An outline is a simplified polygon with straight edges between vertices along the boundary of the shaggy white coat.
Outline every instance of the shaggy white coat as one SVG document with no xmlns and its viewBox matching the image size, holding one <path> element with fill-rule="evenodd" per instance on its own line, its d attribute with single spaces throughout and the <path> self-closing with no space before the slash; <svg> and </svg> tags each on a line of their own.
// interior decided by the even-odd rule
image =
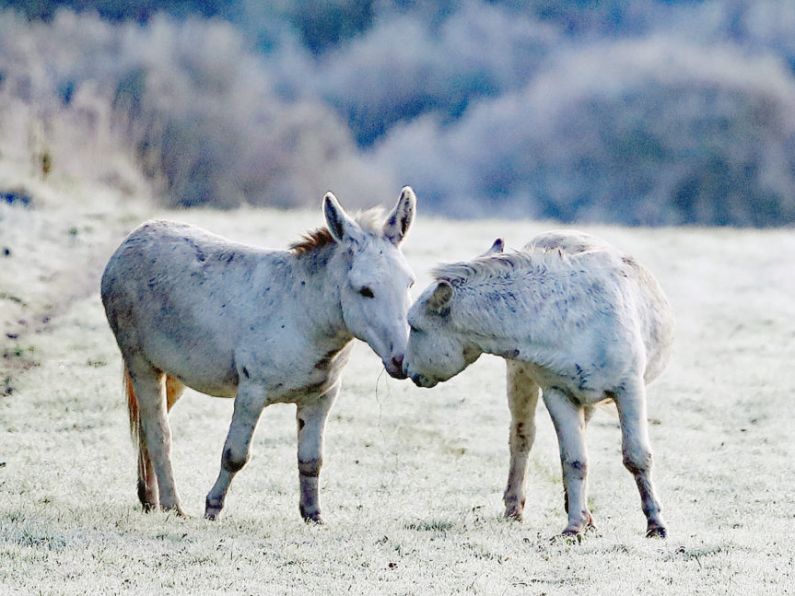
<svg viewBox="0 0 795 596">
<path fill-rule="evenodd" d="M 499 241 L 489 252 L 473 261 L 440 266 L 434 272 L 437 281 L 427 288 L 409 312 L 410 334 L 406 357 L 406 372 L 418 386 L 430 387 L 457 374 L 485 352 L 507 359 L 509 404 L 512 416 L 510 436 L 511 464 L 505 496 L 505 516 L 520 518 L 524 509 L 527 459 L 534 438 L 536 405 L 540 392 L 552 417 L 559 439 L 568 518 L 565 534 L 577 534 L 593 523 L 587 504 L 587 457 L 584 432 L 594 404 L 609 399 L 617 404 L 622 430 L 624 463 L 636 478 L 648 523 L 647 535 L 664 536 L 666 531 L 651 479 L 651 460 L 646 417 L 646 385 L 659 375 L 668 361 L 672 340 L 673 319 L 670 307 L 657 281 L 634 259 L 592 236 L 579 233 L 549 232 L 531 241 L 522 251 L 502 255 Z"/>
<path fill-rule="evenodd" d="M 284 401 L 297 404 L 298 462 L 301 493 L 299 510 L 305 519 L 320 522 L 318 479 L 322 461 L 324 425 L 330 408 L 339 391 L 341 373 L 347 361 L 353 337 L 366 341 L 381 358 L 389 374 L 403 379 L 402 364 L 408 333 L 406 318 L 412 274 L 399 248 L 413 220 L 416 200 L 412 189 L 405 187 L 391 215 L 377 223 L 372 212 L 352 220 L 329 192 L 323 200 L 327 230 L 318 230 L 288 251 L 265 250 L 232 242 L 191 226 L 165 221 L 150 222 L 133 231 L 112 256 L 101 280 L 101 294 L 106 314 L 122 354 L 126 373 L 131 425 L 139 444 L 139 497 L 144 507 L 182 511 L 174 480 L 170 456 L 171 436 L 167 413 L 186 385 L 209 395 L 235 398 L 234 412 L 222 455 L 219 476 L 207 497 L 205 515 L 213 519 L 220 513 L 232 478 L 248 462 L 252 436 L 264 406 Z"/>
</svg>

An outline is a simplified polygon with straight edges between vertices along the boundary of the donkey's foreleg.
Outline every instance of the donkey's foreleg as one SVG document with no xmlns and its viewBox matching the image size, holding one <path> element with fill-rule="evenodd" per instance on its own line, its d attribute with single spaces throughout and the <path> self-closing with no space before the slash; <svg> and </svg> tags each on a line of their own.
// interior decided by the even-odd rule
<svg viewBox="0 0 795 596">
<path fill-rule="evenodd" d="M 585 425 L 584 433 L 586 433 L 588 425 L 595 411 L 595 406 L 587 405 L 583 407 L 584 417 L 584 427 Z M 568 514 L 568 495 L 564 486 L 564 509 Z M 587 502 L 587 477 L 586 479 L 586 504 Z M 591 518 L 589 525 L 593 526 L 593 518 Z"/>
<path fill-rule="evenodd" d="M 634 389 L 625 391 L 616 397 L 616 403 L 619 415 L 622 433 L 622 449 L 624 465 L 634 476 L 641 497 L 642 509 L 647 519 L 647 537 L 666 537 L 667 531 L 661 513 L 661 506 L 656 496 L 652 480 L 652 455 L 650 447 L 646 409 L 645 387 L 642 381 L 637 381 Z"/>
<path fill-rule="evenodd" d="M 320 471 L 323 461 L 323 436 L 326 420 L 331 407 L 339 391 L 339 384 L 316 401 L 305 404 L 298 404 L 296 413 L 297 427 L 297 439 L 298 447 L 297 452 L 300 492 L 299 511 L 306 522 L 322 523 L 320 509 L 318 488 Z"/>
<path fill-rule="evenodd" d="M 220 471 L 216 481 L 206 498 L 205 518 L 216 519 L 223 507 L 226 495 L 232 480 L 238 471 L 242 469 L 250 458 L 250 448 L 253 434 L 267 399 L 266 392 L 258 385 L 240 385 L 235 399 L 232 419 L 222 454 Z"/>
<path fill-rule="evenodd" d="M 558 439 L 560 452 L 564 488 L 566 495 L 568 523 L 563 532 L 564 535 L 577 535 L 591 524 L 592 518 L 587 506 L 587 453 L 585 443 L 585 431 L 584 409 L 563 392 L 553 388 L 543 390 L 543 399 L 552 419 Z"/>
<path fill-rule="evenodd" d="M 141 438 L 146 448 L 139 451 L 139 483 L 141 471 L 144 473 L 143 500 L 144 506 L 159 503 L 160 509 L 175 511 L 180 515 L 184 515 L 176 487 L 171 462 L 171 433 L 167 417 L 166 404 L 163 386 L 163 374 L 141 358 L 133 358 L 127 364 L 138 404 Z M 157 482 L 158 499 L 154 499 L 151 472 L 153 467 Z M 139 485 L 139 498 L 142 489 Z"/>
<path fill-rule="evenodd" d="M 505 517 L 521 521 L 526 499 L 526 476 L 528 464 L 528 457 L 535 438 L 535 416 L 540 387 L 527 375 L 523 364 L 508 360 L 507 365 L 507 391 L 511 420 L 509 439 L 510 453 L 510 463 L 507 484 L 504 494 Z"/>
</svg>

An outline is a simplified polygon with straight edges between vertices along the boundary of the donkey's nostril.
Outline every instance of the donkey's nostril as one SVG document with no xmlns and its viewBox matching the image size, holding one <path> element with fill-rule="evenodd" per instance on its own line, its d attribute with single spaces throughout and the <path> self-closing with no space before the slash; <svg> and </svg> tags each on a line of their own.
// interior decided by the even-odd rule
<svg viewBox="0 0 795 596">
<path fill-rule="evenodd" d="M 404 355 L 400 355 L 398 356 L 393 356 L 391 360 L 393 365 L 394 365 L 395 369 L 403 371 L 402 370 L 403 363 L 404 359 Z"/>
</svg>

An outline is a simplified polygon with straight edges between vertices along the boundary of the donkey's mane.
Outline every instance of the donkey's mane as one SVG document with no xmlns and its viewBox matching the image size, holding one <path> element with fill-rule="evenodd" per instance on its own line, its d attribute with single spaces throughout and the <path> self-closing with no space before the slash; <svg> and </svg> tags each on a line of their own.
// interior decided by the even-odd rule
<svg viewBox="0 0 795 596">
<path fill-rule="evenodd" d="M 335 243 L 334 239 L 327 227 L 323 226 L 310 231 L 304 234 L 300 240 L 292 243 L 289 247 L 292 252 L 297 255 L 302 255 L 310 253 Z M 377 235 L 381 233 L 382 210 L 379 208 L 374 208 L 363 212 L 357 213 L 353 218 L 363 230 L 370 235 Z"/>
<path fill-rule="evenodd" d="M 320 227 L 303 234 L 301 239 L 290 244 L 290 250 L 297 255 L 302 255 L 336 242 L 327 227 Z"/>
<path fill-rule="evenodd" d="M 489 281 L 516 272 L 536 270 L 570 265 L 570 256 L 557 249 L 538 251 L 518 251 L 478 257 L 471 261 L 442 264 L 432 270 L 432 275 L 437 280 L 445 280 L 455 286 Z"/>
</svg>

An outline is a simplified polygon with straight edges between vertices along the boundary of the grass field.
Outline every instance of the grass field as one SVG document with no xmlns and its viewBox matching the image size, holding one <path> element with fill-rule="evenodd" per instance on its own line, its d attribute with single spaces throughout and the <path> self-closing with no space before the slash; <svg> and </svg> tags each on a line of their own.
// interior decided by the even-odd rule
<svg viewBox="0 0 795 596">
<path fill-rule="evenodd" d="M 293 407 L 267 408 L 255 437 L 253 460 L 235 480 L 222 518 L 214 523 L 202 520 L 204 497 L 216 475 L 233 402 L 188 392 L 172 413 L 176 477 L 190 519 L 141 512 L 135 493 L 135 456 L 128 435 L 119 356 L 99 302 L 98 281 L 105 260 L 125 234 L 145 218 L 159 216 L 195 223 L 241 241 L 281 247 L 321 221 L 321 213 L 265 210 L 162 212 L 134 194 L 61 182 L 32 184 L 33 208 L 0 204 L 0 246 L 12 251 L 0 260 L 0 322 L 3 326 L 0 390 L 0 593 L 381 593 L 398 594 L 471 592 L 485 594 L 792 593 L 795 576 L 795 488 L 792 410 L 795 391 L 795 235 L 794 231 L 586 228 L 636 255 L 658 276 L 678 315 L 674 357 L 664 376 L 650 387 L 649 412 L 658 486 L 671 536 L 665 541 L 643 539 L 645 523 L 632 477 L 622 466 L 616 410 L 600 408 L 589 429 L 591 505 L 599 529 L 578 542 L 553 539 L 565 524 L 557 447 L 549 417 L 540 405 L 537 440 L 531 458 L 525 522 L 503 521 L 501 495 L 508 469 L 508 416 L 502 361 L 486 356 L 454 380 L 427 391 L 387 377 L 366 345 L 357 345 L 327 429 L 321 496 L 326 526 L 306 526 L 299 517 Z M 424 288 L 432 264 L 482 253 L 498 234 L 515 248 L 551 225 L 532 221 L 449 221 L 429 218 L 422 212 L 422 189 L 418 189 L 420 215 L 404 249 Z"/>
</svg>

